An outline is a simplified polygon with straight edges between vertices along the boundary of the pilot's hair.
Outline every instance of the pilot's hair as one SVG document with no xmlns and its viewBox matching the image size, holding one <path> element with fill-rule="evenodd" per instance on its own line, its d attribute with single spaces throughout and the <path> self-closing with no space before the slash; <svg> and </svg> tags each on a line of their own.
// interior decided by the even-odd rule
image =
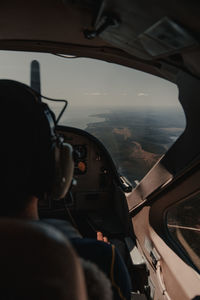
<svg viewBox="0 0 200 300">
<path fill-rule="evenodd" d="M 42 105 L 37 101 L 35 93 L 27 86 L 13 81 L 5 80 L 0 80 L 0 99 L 1 111 L 0 122 L 1 153 L 0 164 L 2 189 L 0 205 L 0 215 L 10 215 L 25 208 L 29 196 L 42 197 L 49 187 L 49 183 L 53 175 L 53 164 L 51 164 L 52 157 L 51 150 L 51 140 L 49 124 L 43 111 Z"/>
<path fill-rule="evenodd" d="M 112 300 L 113 298 L 111 284 L 110 280 L 107 277 L 95 264 L 89 261 L 82 259 L 80 259 L 83 268 L 87 290 L 89 300 Z"/>
</svg>

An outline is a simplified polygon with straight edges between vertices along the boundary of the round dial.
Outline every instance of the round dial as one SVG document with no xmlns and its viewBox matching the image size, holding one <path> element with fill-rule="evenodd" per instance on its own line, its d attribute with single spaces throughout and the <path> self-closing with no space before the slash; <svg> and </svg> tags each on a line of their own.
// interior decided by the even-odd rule
<svg viewBox="0 0 200 300">
<path fill-rule="evenodd" d="M 87 155 L 87 150 L 85 145 L 76 145 L 72 148 L 74 148 L 74 158 L 76 162 L 76 160 L 85 159 Z"/>
<path fill-rule="evenodd" d="M 75 175 L 78 175 L 85 174 L 87 170 L 87 165 L 85 161 L 79 161 L 75 162 Z"/>
</svg>

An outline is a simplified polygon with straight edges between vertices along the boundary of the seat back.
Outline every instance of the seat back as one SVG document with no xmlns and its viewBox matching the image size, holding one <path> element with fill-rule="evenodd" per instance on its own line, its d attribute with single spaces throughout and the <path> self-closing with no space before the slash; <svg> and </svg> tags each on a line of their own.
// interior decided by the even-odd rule
<svg viewBox="0 0 200 300">
<path fill-rule="evenodd" d="M 47 299 L 50 300 L 74 300 L 85 300 L 87 299 L 84 279 L 80 263 L 74 251 L 64 235 L 51 226 L 34 221 L 31 222 L 5 218 L 0 218 L 0 294 L 0 299 L 5 300 L 43 300 Z"/>
</svg>

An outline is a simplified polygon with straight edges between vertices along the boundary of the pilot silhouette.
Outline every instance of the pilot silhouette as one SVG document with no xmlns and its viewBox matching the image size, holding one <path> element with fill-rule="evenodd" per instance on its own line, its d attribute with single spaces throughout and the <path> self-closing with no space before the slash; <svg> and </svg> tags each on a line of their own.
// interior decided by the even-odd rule
<svg viewBox="0 0 200 300">
<path fill-rule="evenodd" d="M 70 146 L 63 144 L 62 140 L 54 133 L 54 116 L 46 104 L 42 103 L 38 100 L 38 95 L 29 87 L 20 83 L 8 80 L 0 80 L 0 92 L 2 109 L 1 120 L 1 137 L 3 144 L 1 151 L 1 168 L 4 174 L 2 184 L 6 197 L 0 204 L 0 215 L 24 219 L 30 222 L 45 222 L 55 227 L 62 232 L 68 237 L 79 256 L 94 263 L 107 275 L 111 282 L 114 299 L 130 299 L 130 279 L 125 265 L 114 245 L 91 239 L 81 237 L 70 223 L 64 221 L 51 219 L 45 220 L 39 220 L 38 211 L 38 200 L 53 192 L 57 198 L 62 197 L 69 187 L 72 179 L 73 169 L 73 165 L 70 161 Z M 64 166 L 60 158 L 68 154 L 69 165 Z"/>
</svg>

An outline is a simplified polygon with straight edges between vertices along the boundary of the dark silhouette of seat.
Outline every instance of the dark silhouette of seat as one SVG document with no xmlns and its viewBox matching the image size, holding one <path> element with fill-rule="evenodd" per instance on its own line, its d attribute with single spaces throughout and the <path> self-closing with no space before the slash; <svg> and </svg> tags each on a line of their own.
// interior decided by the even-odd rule
<svg viewBox="0 0 200 300">
<path fill-rule="evenodd" d="M 5 300 L 47 300 L 65 300 L 67 299 L 86 300 L 85 282 L 79 260 L 67 239 L 58 231 L 54 228 L 48 225 L 33 221 L 25 221 L 6 218 L 0 218 L 0 225 L 0 299 Z"/>
</svg>

